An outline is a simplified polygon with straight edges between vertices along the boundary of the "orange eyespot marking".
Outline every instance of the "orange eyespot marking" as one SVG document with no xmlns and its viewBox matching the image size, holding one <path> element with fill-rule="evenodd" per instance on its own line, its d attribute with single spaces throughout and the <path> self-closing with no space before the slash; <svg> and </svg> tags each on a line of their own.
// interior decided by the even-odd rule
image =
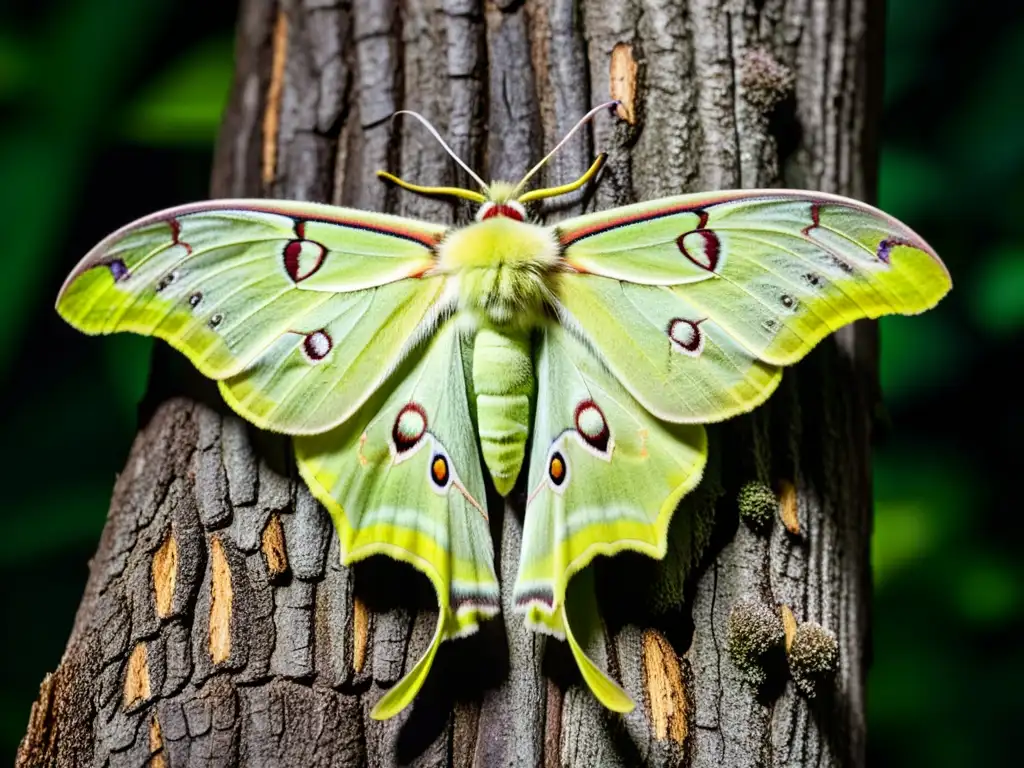
<svg viewBox="0 0 1024 768">
<path fill-rule="evenodd" d="M 443 486 L 447 484 L 449 473 L 448 463 L 444 456 L 437 454 L 433 459 L 431 466 L 431 475 L 434 482 L 439 486 Z"/>
<path fill-rule="evenodd" d="M 566 469 L 564 457 L 560 453 L 556 452 L 551 457 L 549 461 L 549 466 L 548 470 L 550 479 L 556 486 L 560 486 L 564 482 L 566 475 Z"/>
</svg>

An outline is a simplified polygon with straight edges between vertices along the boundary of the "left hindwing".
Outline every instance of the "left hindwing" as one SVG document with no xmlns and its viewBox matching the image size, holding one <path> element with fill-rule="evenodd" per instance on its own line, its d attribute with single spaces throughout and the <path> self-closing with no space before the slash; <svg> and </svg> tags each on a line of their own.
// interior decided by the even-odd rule
<svg viewBox="0 0 1024 768">
<path fill-rule="evenodd" d="M 853 320 L 893 313 L 914 314 L 932 307 L 952 286 L 947 272 L 930 247 L 910 229 L 875 208 L 846 198 L 779 189 L 680 196 L 591 214 L 561 223 L 556 230 L 568 270 L 561 278 L 557 308 L 563 322 L 589 340 L 622 383 L 652 414 L 676 422 L 712 422 L 752 409 L 770 395 L 779 381 L 779 368 L 801 359 L 820 339 Z"/>
</svg>

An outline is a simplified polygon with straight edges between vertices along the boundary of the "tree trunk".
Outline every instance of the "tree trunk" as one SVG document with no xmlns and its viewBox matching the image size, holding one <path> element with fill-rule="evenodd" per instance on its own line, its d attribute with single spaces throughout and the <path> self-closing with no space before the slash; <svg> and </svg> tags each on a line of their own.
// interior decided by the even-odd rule
<svg viewBox="0 0 1024 768">
<path fill-rule="evenodd" d="M 17 762 L 27 765 L 249 765 L 628 766 L 863 765 L 865 756 L 865 681 L 868 647 L 870 488 L 868 444 L 875 375 L 875 326 L 863 322 L 838 334 L 792 371 L 765 408 L 711 430 L 712 463 L 706 481 L 675 517 L 670 556 L 662 565 L 626 555 L 598 565 L 607 641 L 598 654 L 639 704 L 629 716 L 610 715 L 582 686 L 563 644 L 528 633 L 508 605 L 520 541 L 521 508 L 492 515 L 506 610 L 472 639 L 445 644 L 424 691 L 411 708 L 390 722 L 372 721 L 368 710 L 428 646 L 436 615 L 419 597 L 419 577 L 388 563 L 342 568 L 330 520 L 298 480 L 285 441 L 246 427 L 203 388 L 164 400 L 183 367 L 168 353 L 154 376 L 153 407 L 115 486 L 109 517 L 63 660 L 43 682 Z M 882 0 L 280 0 L 244 0 L 238 34 L 236 79 L 213 170 L 213 196 L 270 196 L 322 201 L 451 222 L 468 211 L 387 189 L 373 175 L 385 168 L 420 183 L 455 183 L 454 166 L 418 124 L 388 119 L 398 109 L 418 110 L 434 123 L 459 155 L 490 178 L 516 179 L 591 106 L 617 95 L 627 120 L 598 116 L 590 138 L 571 143 L 546 169 L 547 181 L 575 179 L 599 149 L 611 152 L 608 167 L 590 200 L 577 200 L 550 217 L 688 191 L 783 185 L 871 197 L 874 181 Z M 761 686 L 728 649 L 745 616 L 759 610 L 774 628 L 816 621 L 838 637 L 839 672 L 809 699 L 794 683 L 785 663 L 766 666 Z M 766 529 L 737 521 L 738 491 L 750 481 L 762 481 L 779 493 L 778 514 Z"/>
</svg>

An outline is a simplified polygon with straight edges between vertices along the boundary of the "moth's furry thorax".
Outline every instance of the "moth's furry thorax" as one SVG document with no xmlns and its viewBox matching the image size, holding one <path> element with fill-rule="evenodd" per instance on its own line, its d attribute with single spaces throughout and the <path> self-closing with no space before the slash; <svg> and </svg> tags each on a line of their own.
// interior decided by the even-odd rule
<svg viewBox="0 0 1024 768">
<path fill-rule="evenodd" d="M 559 245 L 551 231 L 537 225 L 504 217 L 497 217 L 474 223 L 450 233 L 438 247 L 438 271 L 457 279 L 460 309 L 496 325 L 529 328 L 539 323 L 552 296 L 553 279 L 561 261 Z"/>
</svg>

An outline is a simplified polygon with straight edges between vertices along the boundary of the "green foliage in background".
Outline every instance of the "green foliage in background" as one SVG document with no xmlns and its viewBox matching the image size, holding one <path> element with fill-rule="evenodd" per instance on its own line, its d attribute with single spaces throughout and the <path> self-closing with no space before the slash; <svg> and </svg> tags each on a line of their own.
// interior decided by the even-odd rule
<svg viewBox="0 0 1024 768">
<path fill-rule="evenodd" d="M 886 318 L 882 323 L 882 380 L 891 426 L 878 442 L 875 467 L 876 518 L 872 549 L 875 584 L 873 664 L 869 682 L 869 765 L 1001 765 L 1010 752 L 1024 670 L 1024 564 L 1013 548 L 1024 530 L 1018 486 L 1024 415 L 1010 366 L 1024 348 L 1024 22 L 1024 4 L 993 0 L 889 0 L 880 204 L 929 239 L 950 267 L 956 288 L 937 310 L 916 318 Z M 0 644 L 0 757 L 14 753 L 42 676 L 58 664 L 102 526 L 114 481 L 135 433 L 137 404 L 146 387 L 152 342 L 128 336 L 84 340 L 62 324 L 51 307 L 62 278 L 86 250 L 109 231 L 151 210 L 206 196 L 212 148 L 230 84 L 234 4 L 189 0 L 56 0 L 31 4 L 0 1 L 0 224 L 5 235 L 4 276 L 0 284 L 0 384 L 3 388 L 1 481 L 5 490 L 0 541 L 0 611 L 7 629 Z"/>
<path fill-rule="evenodd" d="M 100 237 L 134 217 L 154 209 L 206 196 L 211 151 L 232 74 L 233 3 L 213 12 L 204 0 L 60 0 L 53 2 L 0 4 L 0 225 L 5 233 L 4 275 L 0 285 L 0 384 L 3 396 L 0 480 L 5 493 L 0 541 L 0 610 L 6 630 L 0 643 L 0 737 L 0 762 L 9 763 L 26 726 L 29 708 L 44 674 L 59 662 L 104 521 L 112 487 L 136 430 L 136 407 L 147 385 L 151 340 L 124 335 L 84 344 L 55 321 L 52 303 L 64 274 Z M 194 24 L 201 15 L 209 25 Z"/>
<path fill-rule="evenodd" d="M 883 319 L 881 375 L 893 427 L 875 455 L 875 526 L 872 549 L 875 583 L 873 664 L 869 675 L 869 765 L 979 766 L 1013 764 L 1024 663 L 1024 563 L 1015 549 L 1023 528 L 1019 484 L 1023 467 L 1019 445 L 1024 421 L 1022 401 L 1011 385 L 1024 345 L 1024 134 L 1024 4 L 994 0 L 889 0 L 880 205 L 924 234 L 950 266 L 955 288 L 936 311 L 917 318 Z"/>
</svg>

